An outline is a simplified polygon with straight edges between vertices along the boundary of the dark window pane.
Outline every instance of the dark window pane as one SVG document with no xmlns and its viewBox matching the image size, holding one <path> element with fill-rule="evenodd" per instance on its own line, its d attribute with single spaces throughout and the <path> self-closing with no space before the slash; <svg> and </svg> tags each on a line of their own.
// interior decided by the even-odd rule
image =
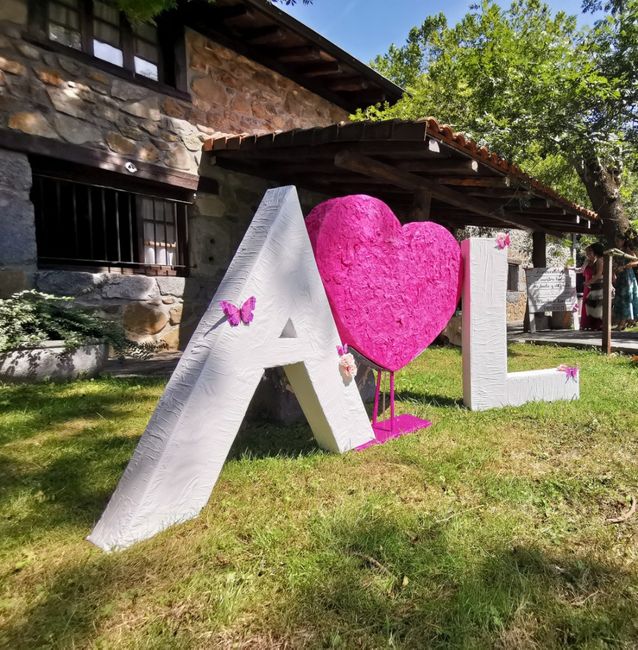
<svg viewBox="0 0 638 650">
<path fill-rule="evenodd" d="M 135 53 L 138 57 L 157 64 L 158 58 L 158 49 L 156 45 L 137 39 L 135 41 Z"/>
<path fill-rule="evenodd" d="M 185 205 L 171 200 L 132 193 L 112 187 L 85 184 L 36 172 L 34 172 L 31 199 L 34 205 L 39 263 L 45 264 L 67 264 L 99 267 L 110 266 L 137 268 L 148 266 L 172 266 L 181 272 L 185 270 L 183 262 L 186 258 L 181 239 L 186 227 L 187 210 Z"/>
<path fill-rule="evenodd" d="M 94 37 L 98 40 L 112 45 L 119 48 L 121 44 L 121 36 L 119 28 L 100 21 L 94 21 Z"/>
<path fill-rule="evenodd" d="M 146 23 L 140 23 L 132 25 L 133 32 L 142 39 L 151 43 L 157 43 L 157 28 L 153 25 Z"/>
<path fill-rule="evenodd" d="M 56 3 L 51 3 L 49 6 L 49 20 L 54 23 L 74 29 L 79 31 L 79 12 Z"/>
<path fill-rule="evenodd" d="M 119 11 L 115 8 L 97 0 L 94 0 L 93 7 L 94 17 L 99 20 L 110 24 L 119 27 L 120 21 L 120 16 Z"/>
</svg>

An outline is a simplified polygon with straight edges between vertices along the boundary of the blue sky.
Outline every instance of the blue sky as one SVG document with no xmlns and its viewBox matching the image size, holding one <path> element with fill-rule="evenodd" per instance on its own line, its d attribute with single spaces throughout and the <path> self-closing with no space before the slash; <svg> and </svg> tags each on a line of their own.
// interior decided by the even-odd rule
<svg viewBox="0 0 638 650">
<path fill-rule="evenodd" d="M 467 11 L 472 2 L 468 0 L 314 0 L 313 5 L 303 5 L 302 0 L 298 0 L 298 4 L 291 7 L 278 6 L 367 64 L 377 54 L 384 53 L 391 43 L 399 44 L 403 43 L 410 28 L 421 23 L 427 15 L 444 12 L 450 24 L 457 22 Z M 580 14 L 581 0 L 549 0 L 549 4 L 555 12 L 561 10 L 571 14 Z M 589 22 L 586 16 L 580 21 Z M 509 5 L 508 1 L 499 4 Z"/>
</svg>

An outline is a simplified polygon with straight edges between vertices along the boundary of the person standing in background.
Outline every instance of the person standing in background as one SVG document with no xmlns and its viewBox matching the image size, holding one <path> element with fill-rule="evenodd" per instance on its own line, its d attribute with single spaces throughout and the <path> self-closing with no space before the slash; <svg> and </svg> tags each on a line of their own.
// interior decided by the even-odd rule
<svg viewBox="0 0 638 650">
<path fill-rule="evenodd" d="M 584 281 L 583 300 L 581 312 L 581 330 L 602 330 L 603 290 L 603 264 L 604 248 L 601 243 L 597 242 L 585 248 L 586 261 L 580 272 L 583 273 Z"/>
<path fill-rule="evenodd" d="M 638 261 L 632 260 L 618 256 L 614 276 L 615 296 L 613 306 L 613 315 L 619 331 L 630 325 L 634 325 L 638 319 L 638 282 L 635 271 L 638 266 Z M 636 256 L 636 245 L 635 234 L 627 233 L 616 238 L 616 247 L 631 256 Z"/>
</svg>

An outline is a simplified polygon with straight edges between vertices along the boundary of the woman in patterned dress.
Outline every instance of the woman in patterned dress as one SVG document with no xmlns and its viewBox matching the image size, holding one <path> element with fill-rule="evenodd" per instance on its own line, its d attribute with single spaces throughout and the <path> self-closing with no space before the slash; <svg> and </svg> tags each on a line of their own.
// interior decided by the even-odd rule
<svg viewBox="0 0 638 650">
<path fill-rule="evenodd" d="M 618 261 L 615 270 L 615 297 L 613 307 L 614 319 L 617 323 L 617 329 L 622 330 L 628 325 L 634 325 L 638 320 L 638 282 L 635 269 L 638 268 L 638 261 L 618 256 L 614 259 Z M 636 248 L 630 235 L 617 236 L 616 247 L 631 256 L 636 256 Z"/>
<path fill-rule="evenodd" d="M 603 261 L 604 249 L 603 245 L 597 242 L 589 246 L 585 249 L 586 261 L 581 270 L 584 277 L 584 284 L 581 314 L 580 330 L 602 330 L 602 316 L 601 312 L 602 304 L 602 296 L 598 299 L 594 300 L 594 296 L 590 296 L 593 290 L 595 297 L 602 288 L 603 270 Z"/>
</svg>

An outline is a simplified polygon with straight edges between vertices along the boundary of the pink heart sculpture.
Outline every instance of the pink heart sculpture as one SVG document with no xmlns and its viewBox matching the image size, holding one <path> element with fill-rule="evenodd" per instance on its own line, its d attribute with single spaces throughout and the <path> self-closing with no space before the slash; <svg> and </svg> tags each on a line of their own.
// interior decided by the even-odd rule
<svg viewBox="0 0 638 650">
<path fill-rule="evenodd" d="M 326 201 L 316 206 L 307 217 L 306 223 L 318 266 L 342 341 L 349 344 L 369 360 L 390 371 L 399 370 L 421 353 L 445 327 L 453 314 L 459 301 L 461 286 L 461 256 L 459 244 L 445 228 L 433 222 L 414 222 L 402 226 L 389 207 L 382 201 L 366 195 L 353 195 Z"/>
</svg>

